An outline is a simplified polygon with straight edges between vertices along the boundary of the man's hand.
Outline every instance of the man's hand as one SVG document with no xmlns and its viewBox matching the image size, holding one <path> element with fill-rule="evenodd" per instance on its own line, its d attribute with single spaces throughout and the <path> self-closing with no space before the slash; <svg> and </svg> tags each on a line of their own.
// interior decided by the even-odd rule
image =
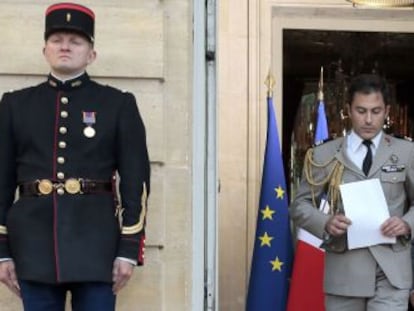
<svg viewBox="0 0 414 311">
<path fill-rule="evenodd" d="M 116 294 L 125 286 L 132 275 L 134 268 L 134 266 L 130 263 L 126 261 L 120 260 L 122 259 L 115 259 L 113 267 L 113 290 L 114 294 Z"/>
<path fill-rule="evenodd" d="M 326 232 L 332 236 L 337 237 L 343 235 L 346 231 L 348 227 L 351 223 L 351 220 L 346 217 L 345 215 L 341 214 L 336 214 L 331 217 L 326 224 L 325 229 Z"/>
<path fill-rule="evenodd" d="M 6 260 L 8 261 L 4 261 L 0 262 L 0 281 L 4 284 L 15 294 L 20 297 L 20 289 L 15 271 L 15 266 L 13 261 L 11 260 Z"/>
<path fill-rule="evenodd" d="M 393 217 L 388 218 L 380 227 L 382 234 L 388 237 L 394 237 L 406 235 L 410 234 L 411 232 L 410 226 L 403 220 L 400 218 L 396 216 L 391 216 Z"/>
</svg>

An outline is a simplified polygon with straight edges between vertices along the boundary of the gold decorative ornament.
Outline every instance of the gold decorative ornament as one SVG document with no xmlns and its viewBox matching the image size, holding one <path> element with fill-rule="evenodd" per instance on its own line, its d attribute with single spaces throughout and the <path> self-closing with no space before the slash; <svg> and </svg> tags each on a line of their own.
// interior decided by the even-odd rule
<svg viewBox="0 0 414 311">
<path fill-rule="evenodd" d="M 71 83 L 71 85 L 72 87 L 76 87 L 81 85 L 82 83 L 82 81 L 80 80 L 78 80 Z"/>
<path fill-rule="evenodd" d="M 414 5 L 414 0 L 347 0 L 345 1 L 350 2 L 354 5 L 362 5 L 376 7 L 413 7 Z"/>
<path fill-rule="evenodd" d="M 275 84 L 275 80 L 269 69 L 269 72 L 264 84 L 266 85 L 267 89 L 267 95 L 268 97 L 272 97 L 273 95 L 273 88 Z"/>
<path fill-rule="evenodd" d="M 53 190 L 53 184 L 50 180 L 46 179 L 41 179 L 43 180 L 39 180 L 38 183 L 37 187 L 40 194 L 45 195 L 46 195 L 50 194 Z"/>
<path fill-rule="evenodd" d="M 305 178 L 311 187 L 312 195 L 312 202 L 315 208 L 319 208 L 316 201 L 315 189 L 323 189 L 327 187 L 327 195 L 329 202 L 329 214 L 334 215 L 337 211 L 337 204 L 340 197 L 339 185 L 341 184 L 344 169 L 344 165 L 334 158 L 334 157 L 330 160 L 325 163 L 316 163 L 313 159 L 313 148 L 309 148 L 305 156 L 304 169 Z M 327 169 L 330 167 L 328 173 L 325 177 L 320 180 L 315 180 L 313 176 L 313 169 Z"/>
<path fill-rule="evenodd" d="M 76 194 L 81 192 L 81 185 L 79 180 L 74 178 L 70 178 L 65 181 L 64 187 L 67 193 L 72 194 Z"/>
<path fill-rule="evenodd" d="M 122 230 L 122 234 L 124 234 L 129 235 L 138 233 L 142 231 L 144 227 L 145 219 L 147 211 L 147 189 L 146 184 L 144 181 L 143 186 L 141 198 L 141 211 L 139 217 L 139 221 L 135 224 L 131 226 L 121 226 Z M 122 209 L 121 208 L 121 212 L 124 210 Z M 120 215 L 121 216 L 122 216 L 122 212 Z"/>
<path fill-rule="evenodd" d="M 323 85 L 323 66 L 321 66 L 320 73 L 320 79 L 318 85 L 318 99 L 319 101 L 323 101 L 324 100 Z"/>
</svg>

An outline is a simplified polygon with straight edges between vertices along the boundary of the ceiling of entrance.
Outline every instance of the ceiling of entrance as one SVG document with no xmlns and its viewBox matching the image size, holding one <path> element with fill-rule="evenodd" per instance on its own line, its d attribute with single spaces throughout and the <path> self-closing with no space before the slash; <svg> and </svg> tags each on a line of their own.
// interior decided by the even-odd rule
<svg viewBox="0 0 414 311">
<path fill-rule="evenodd" d="M 414 34 L 406 33 L 378 32 L 325 31 L 313 30 L 295 30 L 283 30 L 283 74 L 305 80 L 319 78 L 320 66 L 324 66 L 324 75 L 327 80 L 339 73 L 350 75 L 375 71 L 385 76 L 389 79 L 413 79 L 414 67 Z"/>
</svg>

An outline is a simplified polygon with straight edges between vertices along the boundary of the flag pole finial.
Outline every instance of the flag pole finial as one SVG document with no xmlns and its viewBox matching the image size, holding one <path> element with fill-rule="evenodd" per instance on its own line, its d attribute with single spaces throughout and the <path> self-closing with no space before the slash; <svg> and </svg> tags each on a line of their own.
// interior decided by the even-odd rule
<svg viewBox="0 0 414 311">
<path fill-rule="evenodd" d="M 269 71 L 268 75 L 265 81 L 265 84 L 267 88 L 267 95 L 268 97 L 272 97 L 273 93 L 273 88 L 275 84 L 275 81 L 272 74 L 271 75 L 270 71 Z"/>
<path fill-rule="evenodd" d="M 318 99 L 319 101 L 323 101 L 324 100 L 323 85 L 323 66 L 321 66 L 320 77 L 319 84 Z"/>
</svg>

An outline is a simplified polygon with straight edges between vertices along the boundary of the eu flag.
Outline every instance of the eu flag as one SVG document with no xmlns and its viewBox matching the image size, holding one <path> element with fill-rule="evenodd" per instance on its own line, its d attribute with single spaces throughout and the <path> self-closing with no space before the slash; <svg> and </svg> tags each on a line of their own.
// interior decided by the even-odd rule
<svg viewBox="0 0 414 311">
<path fill-rule="evenodd" d="M 281 155 L 276 121 L 274 113 L 272 96 L 267 96 L 268 116 L 266 146 L 263 167 L 261 189 L 254 246 L 246 307 L 246 311 L 285 311 L 287 300 L 292 261 L 292 244 L 288 210 L 288 202 L 283 164 Z"/>
<path fill-rule="evenodd" d="M 324 97 L 323 88 L 323 67 L 321 67 L 318 96 L 318 108 L 317 113 L 316 130 L 314 136 L 314 143 L 317 144 L 325 140 L 329 137 L 328 124 L 325 111 Z"/>
<path fill-rule="evenodd" d="M 317 120 L 316 125 L 316 129 L 314 137 L 314 141 L 315 143 L 319 143 L 329 137 L 329 134 L 327 120 L 325 110 L 325 105 L 323 99 L 319 99 L 318 102 Z"/>
</svg>

